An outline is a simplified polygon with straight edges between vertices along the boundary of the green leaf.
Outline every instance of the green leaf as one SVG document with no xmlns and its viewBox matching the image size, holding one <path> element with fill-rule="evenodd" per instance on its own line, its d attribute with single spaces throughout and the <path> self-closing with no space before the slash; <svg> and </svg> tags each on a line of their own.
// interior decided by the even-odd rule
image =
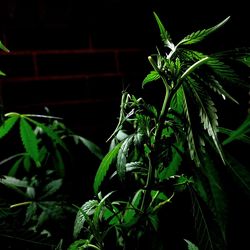
<svg viewBox="0 0 250 250">
<path fill-rule="evenodd" d="M 14 177 L 15 176 L 18 169 L 20 165 L 23 160 L 23 157 L 22 157 L 17 160 L 16 161 L 12 166 L 9 171 L 8 174 L 8 176 L 10 176 Z"/>
<path fill-rule="evenodd" d="M 205 130 L 207 130 L 207 131 L 210 137 L 211 136 L 215 146 L 224 164 L 225 164 L 225 160 L 221 146 L 217 136 L 218 126 L 218 121 L 217 111 L 213 102 L 209 95 L 205 92 L 203 90 L 193 79 L 189 78 L 189 83 L 193 94 L 196 101 L 196 103 L 200 110 L 199 114 Z"/>
<path fill-rule="evenodd" d="M 1 183 L 7 186 L 11 186 L 20 187 L 27 188 L 28 186 L 28 182 L 25 180 L 21 180 L 14 177 L 8 176 L 4 176 L 0 178 L 0 183 Z"/>
<path fill-rule="evenodd" d="M 241 80 L 234 70 L 228 65 L 221 61 L 219 57 L 216 57 L 216 53 L 213 57 L 213 55 L 209 57 L 209 58 L 206 62 L 207 65 L 212 69 L 214 73 L 220 77 L 222 79 L 226 80 L 230 82 L 241 82 Z"/>
<path fill-rule="evenodd" d="M 15 124 L 19 117 L 18 116 L 15 116 L 11 117 L 5 120 L 3 124 L 0 127 L 0 138 L 2 138 L 9 133 L 9 132 Z"/>
<path fill-rule="evenodd" d="M 37 166 L 40 166 L 39 157 L 38 141 L 34 132 L 32 128 L 25 118 L 21 117 L 20 122 L 20 134 L 22 142 L 26 151 L 35 162 Z"/>
<path fill-rule="evenodd" d="M 42 129 L 43 132 L 47 134 L 50 139 L 61 146 L 61 147 L 65 149 L 65 151 L 68 151 L 66 146 L 56 131 L 55 131 L 48 126 L 47 126 L 42 123 L 36 121 L 30 118 L 29 117 L 29 121 L 33 123 L 38 127 Z"/>
<path fill-rule="evenodd" d="M 232 175 L 236 181 L 242 188 L 247 194 L 250 194 L 250 173 L 249 168 L 248 168 L 242 164 L 234 157 L 230 154 L 226 154 L 227 160 L 227 166 L 228 166 L 230 170 Z"/>
<path fill-rule="evenodd" d="M 54 180 L 45 185 L 45 186 L 42 191 L 43 193 L 43 194 L 40 198 L 41 200 L 47 198 L 47 197 L 52 195 L 58 191 L 62 186 L 63 182 L 62 183 L 62 179 L 56 179 L 58 180 Z"/>
<path fill-rule="evenodd" d="M 148 83 L 154 81 L 155 81 L 160 78 L 160 76 L 158 72 L 156 71 L 151 71 L 144 79 L 142 83 L 142 87 L 143 87 Z"/>
<path fill-rule="evenodd" d="M 105 209 L 106 209 L 105 205 L 105 201 L 116 191 L 111 191 L 102 198 L 96 208 L 94 212 L 93 221 L 94 224 L 96 229 L 99 230 L 99 219 L 100 221 L 103 214 Z"/>
<path fill-rule="evenodd" d="M 129 202 L 127 209 L 126 207 L 126 211 L 124 215 L 124 221 L 126 224 L 130 224 L 131 221 L 134 220 L 134 217 L 137 212 L 136 209 L 140 210 L 138 209 L 140 208 L 138 208 L 140 204 L 142 197 L 142 195 L 144 191 L 141 189 L 137 191 L 132 200 L 131 205 Z"/>
<path fill-rule="evenodd" d="M 160 19 L 158 15 L 155 12 L 153 13 L 157 23 L 160 31 L 160 35 L 163 42 L 165 46 L 169 47 L 172 50 L 174 50 L 174 45 L 171 41 L 170 35 L 169 34 L 166 30 Z"/>
<path fill-rule="evenodd" d="M 159 230 L 159 219 L 157 215 L 158 214 L 150 214 L 149 213 L 148 218 L 151 224 L 156 232 Z"/>
<path fill-rule="evenodd" d="M 205 211 L 204 213 L 203 208 L 195 192 L 191 186 L 189 189 L 190 191 L 192 203 L 192 211 L 194 219 L 194 226 L 197 233 L 197 237 L 199 241 L 199 245 L 204 247 L 206 249 L 214 249 L 213 244 L 214 246 L 213 241 L 209 227 L 205 216 Z M 197 190 L 197 184 L 199 185 L 198 189 L 200 190 L 204 190 L 203 183 L 199 183 L 195 182 L 196 188 Z M 201 193 L 203 201 L 207 202 L 207 194 L 204 200 L 203 196 L 204 198 L 203 192 L 199 192 L 199 196 Z"/>
<path fill-rule="evenodd" d="M 249 137 L 245 134 L 250 132 L 250 114 L 249 114 L 239 127 L 235 130 L 231 132 L 228 138 L 223 141 L 223 145 L 226 145 L 231 142 L 235 140 L 243 139 L 244 140 L 245 138 L 245 141 L 249 142 Z"/>
<path fill-rule="evenodd" d="M 10 52 L 9 51 L 7 48 L 6 46 L 5 48 L 5 46 L 0 40 L 0 49 L 6 52 Z"/>
<path fill-rule="evenodd" d="M 64 178 L 65 172 L 65 166 L 62 155 L 58 149 L 56 148 L 54 152 L 55 153 L 54 155 L 53 162 L 56 170 L 62 178 L 63 176 Z"/>
<path fill-rule="evenodd" d="M 187 122 L 187 140 L 189 149 L 189 153 L 191 158 L 195 162 L 196 166 L 200 167 L 201 163 L 199 156 L 198 150 L 200 147 L 199 142 L 196 138 L 195 135 L 196 135 L 194 130 L 193 132 L 193 125 L 191 113 L 191 109 L 188 104 L 188 99 L 182 87 L 180 89 L 182 90 L 183 94 L 183 108 L 184 112 Z"/>
<path fill-rule="evenodd" d="M 27 154 L 23 156 L 23 160 L 24 168 L 27 172 L 29 172 L 31 167 L 31 160 L 30 155 L 27 155 Z"/>
<path fill-rule="evenodd" d="M 218 29 L 222 26 L 229 20 L 230 16 L 228 16 L 228 17 L 218 24 L 210 28 L 196 31 L 185 37 L 179 42 L 177 46 L 181 45 L 182 44 L 193 44 L 201 41 L 207 36 Z"/>
<path fill-rule="evenodd" d="M 0 76 L 6 76 L 6 74 L 2 71 L 0 69 Z"/>
<path fill-rule="evenodd" d="M 224 191 L 221 185 L 221 182 L 219 177 L 218 172 L 215 167 L 215 163 L 207 156 L 206 155 L 205 161 L 204 168 L 206 176 L 208 179 L 211 192 L 212 195 L 209 206 L 215 217 L 217 223 L 219 227 L 224 240 L 226 239 L 226 225 L 228 217 L 228 208 L 226 200 L 226 196 Z"/>
<path fill-rule="evenodd" d="M 131 144 L 133 141 L 133 136 L 130 136 L 126 138 L 122 143 L 117 156 L 117 173 L 121 181 L 123 181 L 125 179 L 126 167 L 127 159 L 129 148 Z"/>
<path fill-rule="evenodd" d="M 85 202 L 78 211 L 76 217 L 75 221 L 74 226 L 73 234 L 74 238 L 77 238 L 83 227 L 86 220 L 86 215 L 90 216 L 91 215 L 93 214 L 98 204 L 98 201 L 96 200 L 90 200 L 86 202 Z"/>
<path fill-rule="evenodd" d="M 186 239 L 184 239 L 187 244 L 188 248 L 188 250 L 199 250 L 199 249 L 195 244 L 190 241 Z"/>
<path fill-rule="evenodd" d="M 173 156 L 171 161 L 169 165 L 163 169 L 159 176 L 160 180 L 165 180 L 172 176 L 176 175 L 177 172 L 182 161 L 182 158 L 179 153 L 176 149 L 175 147 L 171 147 L 172 149 L 172 154 Z M 180 145 L 175 145 L 181 152 L 183 149 L 184 148 Z"/>
<path fill-rule="evenodd" d="M 95 194 L 97 194 L 100 186 L 102 183 L 114 159 L 117 155 L 122 144 L 123 143 L 119 143 L 110 151 L 107 154 L 103 159 L 99 167 L 95 176 L 94 183 L 94 190 Z"/>
<path fill-rule="evenodd" d="M 73 137 L 77 144 L 78 140 L 82 142 L 90 151 L 92 153 L 96 156 L 101 160 L 103 159 L 103 154 L 101 149 L 95 144 L 89 140 L 83 137 L 77 135 L 73 135 Z"/>
</svg>

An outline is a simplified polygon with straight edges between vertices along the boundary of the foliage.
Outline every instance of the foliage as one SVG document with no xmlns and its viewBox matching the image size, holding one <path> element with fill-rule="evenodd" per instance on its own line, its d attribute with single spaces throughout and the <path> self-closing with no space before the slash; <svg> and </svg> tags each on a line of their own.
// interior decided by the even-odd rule
<svg viewBox="0 0 250 250">
<path fill-rule="evenodd" d="M 25 242 L 31 242 L 36 246 L 45 246 L 55 249 L 57 241 L 63 238 L 68 229 L 62 221 L 66 221 L 73 216 L 76 210 L 69 201 L 71 200 L 70 193 L 67 189 L 68 182 L 66 174 L 70 172 L 70 158 L 74 157 L 73 150 L 77 147 L 73 147 L 73 145 L 83 144 L 89 150 L 99 158 L 102 158 L 102 153 L 100 148 L 92 142 L 85 138 L 75 134 L 62 123 L 61 118 L 47 115 L 27 114 L 22 114 L 11 112 L 4 115 L 4 120 L 0 128 L 0 139 L 5 139 L 12 149 L 14 144 L 9 139 L 13 134 L 15 137 L 15 149 L 20 151 L 15 153 L 6 146 L 7 153 L 11 152 L 12 154 L 1 160 L 0 165 L 2 169 L 0 182 L 2 194 L 0 212 L 5 234 L 0 232 L 0 236 L 4 238 L 12 238 L 18 241 Z M 11 248 L 15 241 L 9 243 Z M 53 224 L 58 224 L 57 229 Z"/>
<path fill-rule="evenodd" d="M 143 89 L 152 84 L 157 88 L 159 83 L 163 84 L 164 93 L 160 92 L 154 93 L 157 100 L 162 94 L 163 100 L 161 105 L 149 103 L 142 97 L 138 98 L 126 91 L 122 92 L 120 115 L 117 127 L 109 139 L 110 143 L 110 149 L 104 157 L 96 173 L 93 186 L 96 198 L 85 202 L 79 209 L 75 221 L 74 236 L 76 241 L 70 245 L 69 250 L 86 248 L 101 249 L 165 249 L 171 245 L 175 250 L 179 239 L 196 235 L 195 241 L 197 246 L 189 240 L 185 240 L 189 249 L 226 249 L 227 245 L 228 197 L 222 179 L 223 172 L 228 172 L 240 182 L 245 190 L 249 191 L 250 174 L 248 168 L 243 168 L 231 153 L 227 151 L 226 144 L 238 139 L 249 143 L 249 118 L 236 130 L 231 132 L 227 129 L 219 127 L 216 100 L 216 95 L 238 104 L 236 99 L 227 89 L 227 85 L 235 88 L 242 87 L 249 91 L 248 85 L 235 68 L 240 67 L 247 70 L 247 58 L 249 58 L 249 49 L 239 49 L 211 54 L 207 54 L 196 50 L 192 47 L 219 29 L 228 22 L 230 16 L 211 28 L 196 31 L 186 36 L 176 44 L 172 42 L 171 37 L 157 14 L 153 13 L 159 28 L 162 45 L 157 48 L 157 52 L 148 57 L 152 69 L 142 82 Z M 193 222 L 189 223 L 188 231 L 172 239 L 174 225 L 183 212 L 193 217 Z M 176 207 L 179 197 L 182 197 L 181 203 L 184 209 Z M 185 228 L 186 221 L 182 220 L 177 229 Z M 228 136 L 223 142 L 220 135 L 223 131 Z M 159 232 L 164 228 L 164 236 Z M 155 100 L 152 95 L 150 101 Z"/>
</svg>

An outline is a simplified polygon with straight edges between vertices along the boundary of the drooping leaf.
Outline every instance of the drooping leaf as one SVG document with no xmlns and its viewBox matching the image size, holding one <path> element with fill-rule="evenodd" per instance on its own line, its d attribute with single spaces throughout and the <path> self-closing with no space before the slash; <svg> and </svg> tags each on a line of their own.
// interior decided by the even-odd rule
<svg viewBox="0 0 250 250">
<path fill-rule="evenodd" d="M 2 138 L 9 133 L 9 132 L 15 124 L 17 121 L 19 117 L 17 116 L 14 116 L 7 118 L 4 122 L 0 127 L 0 138 Z"/>
<path fill-rule="evenodd" d="M 83 227 L 86 220 L 86 215 L 90 216 L 91 215 L 94 213 L 96 206 L 97 208 L 98 202 L 97 200 L 90 200 L 86 202 L 80 207 L 82 208 L 78 210 L 75 221 L 74 226 L 73 234 L 74 238 L 78 238 L 77 237 L 81 231 Z"/>
<path fill-rule="evenodd" d="M 81 136 L 75 135 L 73 135 L 74 140 L 77 142 L 79 141 L 83 143 L 90 151 L 92 153 L 96 156 L 101 160 L 103 159 L 103 154 L 101 149 L 96 144 L 89 140 Z"/>
<path fill-rule="evenodd" d="M 95 194 L 97 194 L 100 186 L 102 183 L 111 165 L 111 164 L 115 158 L 116 158 L 120 148 L 122 144 L 123 143 L 119 143 L 110 151 L 109 151 L 103 159 L 99 167 L 95 176 L 94 183 L 94 190 Z"/>
<path fill-rule="evenodd" d="M 123 181 L 125 177 L 126 169 L 127 158 L 129 149 L 130 146 L 133 141 L 133 136 L 130 136 L 126 138 L 122 143 L 117 156 L 117 173 L 120 179 L 121 180 Z"/>
<path fill-rule="evenodd" d="M 212 90 L 220 95 L 221 95 L 224 100 L 227 98 L 234 102 L 234 103 L 239 104 L 237 100 L 223 88 L 219 81 L 212 75 L 210 73 L 210 76 L 207 75 L 205 76 L 206 80 L 199 78 L 199 82 L 200 81 L 211 88 Z"/>
<path fill-rule="evenodd" d="M 21 187 L 26 188 L 28 187 L 28 182 L 25 180 L 21 180 L 17 178 L 9 176 L 4 176 L 0 178 L 0 183 L 4 184 L 5 185 L 9 185 L 17 187 Z"/>
<path fill-rule="evenodd" d="M 189 83 L 197 105 L 199 107 L 200 111 L 199 115 L 204 126 L 204 128 L 212 138 L 218 152 L 224 164 L 225 164 L 225 161 L 223 153 L 222 148 L 219 141 L 217 136 L 218 126 L 218 120 L 217 111 L 213 102 L 209 95 L 205 92 L 203 90 L 197 83 L 190 78 L 189 79 Z"/>
<path fill-rule="evenodd" d="M 223 20 L 223 21 L 216 25 L 210 28 L 196 31 L 185 37 L 179 42 L 177 46 L 184 44 L 186 45 L 188 44 L 192 44 L 197 43 L 201 41 L 206 37 L 212 33 L 213 32 L 217 30 L 222 26 L 229 20 L 230 16 L 229 16 Z"/>
<path fill-rule="evenodd" d="M 233 68 L 226 64 L 217 57 L 215 56 L 209 56 L 209 58 L 206 63 L 213 71 L 216 75 L 217 75 L 222 79 L 226 80 L 230 82 L 240 82 L 242 81 L 238 75 L 236 73 Z"/>
<path fill-rule="evenodd" d="M 200 167 L 201 163 L 200 158 L 198 151 L 198 149 L 200 146 L 198 141 L 195 136 L 195 131 L 193 131 L 193 126 L 190 108 L 188 104 L 188 100 L 187 99 L 184 91 L 182 87 L 180 89 L 182 90 L 183 94 L 183 108 L 184 112 L 187 122 L 187 138 L 189 149 L 190 156 L 193 161 L 195 162 L 196 166 Z"/>
<path fill-rule="evenodd" d="M 38 141 L 34 132 L 32 128 L 25 118 L 21 117 L 20 122 L 20 134 L 22 142 L 26 151 L 35 162 L 37 166 L 40 166 L 39 158 L 39 154 Z"/>
<path fill-rule="evenodd" d="M 106 200 L 116 191 L 111 191 L 102 198 L 101 199 L 96 207 L 95 212 L 94 210 L 93 222 L 95 226 L 96 229 L 99 230 L 100 230 L 99 225 L 99 221 L 103 213 L 106 208 Z"/>
</svg>

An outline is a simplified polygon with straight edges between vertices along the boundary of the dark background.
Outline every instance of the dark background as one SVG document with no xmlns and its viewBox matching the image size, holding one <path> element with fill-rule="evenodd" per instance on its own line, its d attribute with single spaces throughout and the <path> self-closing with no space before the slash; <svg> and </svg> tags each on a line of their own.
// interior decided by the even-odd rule
<svg viewBox="0 0 250 250">
<path fill-rule="evenodd" d="M 249 9 L 247 1 L 169 1 L 157 0 L 153 1 L 119 0 L 100 1 L 58 0 L 0 0 L 0 39 L 10 50 L 10 54 L 0 53 L 0 68 L 8 75 L 1 80 L 1 98 L 5 112 L 14 111 L 28 113 L 44 113 L 44 106 L 48 107 L 52 115 L 64 117 L 66 123 L 78 133 L 102 146 L 106 146 L 105 141 L 114 130 L 117 120 L 121 90 L 126 88 L 138 93 L 141 87 L 141 83 L 147 72 L 151 69 L 148 64 L 147 56 L 155 52 L 156 46 L 159 42 L 159 32 L 153 16 L 153 10 L 158 14 L 175 42 L 184 36 L 196 30 L 210 27 L 220 22 L 228 16 L 232 16 L 224 27 L 210 37 L 204 44 L 204 49 L 212 52 L 231 48 L 249 46 Z M 247 242 L 248 232 L 249 220 L 245 215 L 248 214 L 249 202 L 245 197 L 240 195 L 241 190 L 231 187 L 230 191 L 235 197 L 235 208 L 230 229 L 231 241 L 240 245 L 239 249 L 247 249 L 242 246 Z M 221 113 L 226 116 L 222 122 L 231 122 L 232 129 L 246 116 L 248 105 L 248 93 L 240 91 L 234 93 L 240 101 L 240 106 L 221 106 Z"/>
<path fill-rule="evenodd" d="M 0 38 L 12 53 L 0 56 L 0 67 L 7 75 L 2 84 L 2 97 L 4 105 L 6 111 L 16 110 L 21 112 L 28 108 L 37 112 L 43 112 L 43 107 L 47 106 L 52 112 L 65 117 L 78 130 L 101 142 L 111 133 L 110 123 L 115 126 L 114 116 L 118 115 L 120 92 L 125 88 L 140 90 L 142 80 L 150 68 L 146 57 L 155 52 L 156 47 L 159 43 L 159 33 L 153 14 L 154 10 L 163 21 L 172 37 L 173 42 L 177 43 L 182 37 L 194 31 L 213 26 L 229 16 L 232 17 L 223 28 L 211 36 L 201 45 L 201 49 L 210 52 L 249 45 L 249 26 L 248 7 L 246 1 L 166 1 L 162 0 L 148 1 L 117 0 L 101 1 L 65 0 L 1 0 L 0 17 Z M 243 118 L 247 109 L 248 93 L 237 93 L 241 101 L 240 110 Z M 101 128 L 98 117 L 103 120 Z M 103 130 L 108 132 L 103 135 Z M 103 129 L 106 125 L 107 130 Z"/>
</svg>

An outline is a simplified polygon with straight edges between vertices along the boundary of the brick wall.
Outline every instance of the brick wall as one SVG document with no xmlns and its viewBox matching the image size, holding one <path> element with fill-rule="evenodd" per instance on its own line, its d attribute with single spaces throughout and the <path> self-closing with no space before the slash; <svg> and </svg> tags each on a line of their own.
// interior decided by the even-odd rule
<svg viewBox="0 0 250 250">
<path fill-rule="evenodd" d="M 119 103 L 122 90 L 128 88 L 134 91 L 141 87 L 141 83 L 145 75 L 147 64 L 147 56 L 146 51 L 140 48 L 94 48 L 90 43 L 88 48 L 79 49 L 57 50 L 22 50 L 10 51 L 10 53 L 1 53 L 0 58 L 0 62 L 1 70 L 5 72 L 7 76 L 1 79 L 1 94 L 5 112 L 14 111 L 24 113 L 45 113 L 45 106 L 51 111 L 52 115 L 63 117 L 70 126 L 91 139 L 98 140 L 97 138 L 103 139 L 111 133 L 115 126 L 119 112 Z"/>
</svg>

